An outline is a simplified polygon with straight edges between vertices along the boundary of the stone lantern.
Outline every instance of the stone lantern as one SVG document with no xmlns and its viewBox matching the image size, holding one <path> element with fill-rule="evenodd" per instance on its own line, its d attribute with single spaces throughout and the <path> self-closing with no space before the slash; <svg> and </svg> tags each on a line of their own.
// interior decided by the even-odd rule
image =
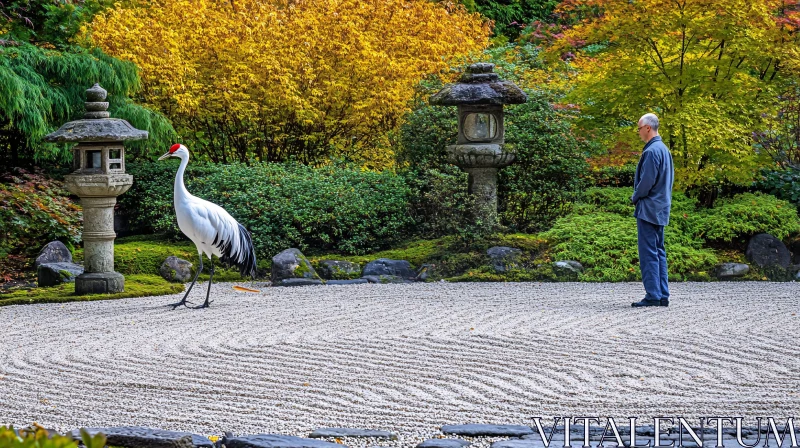
<svg viewBox="0 0 800 448">
<path fill-rule="evenodd" d="M 528 97 L 520 88 L 510 81 L 501 80 L 497 74 L 493 72 L 494 64 L 488 63 L 476 63 L 468 66 L 466 70 L 457 83 L 448 85 L 430 98 L 431 105 L 458 106 L 458 138 L 456 144 L 447 146 L 447 154 L 449 161 L 467 171 L 469 175 L 469 191 L 475 198 L 479 216 L 491 228 L 496 224 L 497 208 L 497 169 L 510 165 L 514 160 L 515 154 L 503 150 L 504 138 L 503 105 L 525 103 Z"/>
<path fill-rule="evenodd" d="M 125 120 L 109 118 L 108 105 L 105 101 L 107 93 L 98 83 L 86 91 L 86 112 L 83 119 L 66 123 L 61 128 L 45 137 L 45 141 L 61 143 L 77 143 L 73 150 L 73 172 L 65 177 L 65 185 L 68 190 L 80 197 L 83 210 L 84 273 L 76 277 L 75 294 L 111 293 L 124 291 L 124 276 L 114 271 L 114 240 L 116 236 L 113 226 L 116 197 L 126 192 L 133 183 L 133 177 L 125 172 L 123 141 L 148 139 L 148 132 L 136 129 Z"/>
</svg>

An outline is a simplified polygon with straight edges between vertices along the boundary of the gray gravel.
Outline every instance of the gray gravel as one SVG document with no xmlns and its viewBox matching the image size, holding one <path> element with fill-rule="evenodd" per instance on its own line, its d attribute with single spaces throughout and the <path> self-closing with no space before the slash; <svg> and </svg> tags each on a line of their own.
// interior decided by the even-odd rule
<svg viewBox="0 0 800 448">
<path fill-rule="evenodd" d="M 346 440 L 349 446 L 414 446 L 428 437 L 438 437 L 440 425 L 471 423 L 531 424 L 530 416 L 581 415 L 626 416 L 793 416 L 800 408 L 800 357 L 796 356 L 800 332 L 800 283 L 673 283 L 670 308 L 631 309 L 630 303 L 643 297 L 642 284 L 526 283 L 464 284 L 383 284 L 262 289 L 261 294 L 236 293 L 229 282 L 213 286 L 215 301 L 208 310 L 169 309 L 163 305 L 179 300 L 181 295 L 94 302 L 0 307 L 0 422 L 21 426 L 36 422 L 65 432 L 80 426 L 138 425 L 209 435 L 275 433 L 304 436 L 319 427 L 352 427 L 396 432 L 399 440 Z M 193 291 L 194 302 L 201 302 L 206 292 L 204 283 Z M 499 438 L 472 439 L 479 448 Z"/>
</svg>

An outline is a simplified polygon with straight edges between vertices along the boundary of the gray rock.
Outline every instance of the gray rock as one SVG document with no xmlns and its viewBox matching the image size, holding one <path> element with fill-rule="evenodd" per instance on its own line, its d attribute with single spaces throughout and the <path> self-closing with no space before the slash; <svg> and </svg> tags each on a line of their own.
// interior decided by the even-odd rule
<svg viewBox="0 0 800 448">
<path fill-rule="evenodd" d="M 50 263 L 59 263 L 63 262 L 68 263 L 72 263 L 73 261 L 72 255 L 68 248 L 61 242 L 56 240 L 49 243 L 43 247 L 36 259 L 34 265 L 37 270 L 41 264 Z"/>
<path fill-rule="evenodd" d="M 388 431 L 351 428 L 318 428 L 311 433 L 308 437 L 313 438 L 340 437 L 371 438 L 381 438 L 393 440 L 397 439 L 396 435 Z"/>
<path fill-rule="evenodd" d="M 324 279 L 333 280 L 351 279 L 360 276 L 361 272 L 361 267 L 359 264 L 346 261 L 332 260 L 322 260 L 319 264 L 319 273 Z"/>
<path fill-rule="evenodd" d="M 107 437 L 107 445 L 129 448 L 174 448 L 213 447 L 213 443 L 205 437 L 185 432 L 160 430 L 142 427 L 129 426 L 127 427 L 85 428 L 93 436 L 101 432 Z M 75 440 L 80 440 L 80 430 L 76 429 L 67 434 Z"/>
<path fill-rule="evenodd" d="M 449 434 L 454 434 L 462 436 L 494 436 L 517 437 L 535 433 L 531 427 L 522 425 L 502 425 L 480 424 L 465 424 L 463 425 L 443 425 L 441 428 L 442 433 Z"/>
<path fill-rule="evenodd" d="M 286 287 L 295 286 L 317 286 L 325 284 L 320 280 L 316 279 L 296 278 L 287 278 L 289 279 L 284 279 L 277 282 L 272 282 L 272 286 L 282 286 Z"/>
<path fill-rule="evenodd" d="M 519 266 L 522 252 L 520 249 L 516 248 L 501 246 L 496 246 L 487 250 L 487 255 L 489 256 L 491 264 L 497 273 L 505 273 L 510 269 Z"/>
<path fill-rule="evenodd" d="M 411 267 L 410 263 L 405 260 L 396 260 L 381 258 L 368 263 L 365 267 L 362 273 L 362 277 L 377 276 L 394 276 L 410 280 L 416 279 L 417 274 Z"/>
<path fill-rule="evenodd" d="M 192 278 L 191 271 L 192 265 L 189 261 L 173 256 L 169 256 L 162 264 L 159 270 L 160 275 L 167 281 L 184 283 L 189 282 Z"/>
<path fill-rule="evenodd" d="M 319 440 L 302 438 L 298 437 L 272 434 L 253 435 L 232 437 L 226 437 L 221 440 L 223 445 L 227 448 L 348 448 L 344 445 Z"/>
<path fill-rule="evenodd" d="M 427 439 L 421 443 L 416 446 L 416 448 L 462 448 L 471 445 L 471 443 L 465 440 L 459 439 Z"/>
<path fill-rule="evenodd" d="M 796 264 L 800 264 L 800 237 L 797 237 L 789 242 L 788 247 L 792 255 L 792 262 Z"/>
<path fill-rule="evenodd" d="M 361 278 L 366 280 L 370 283 L 382 284 L 395 283 L 412 283 L 414 280 L 410 280 L 396 276 L 390 275 L 368 275 Z"/>
<path fill-rule="evenodd" d="M 344 285 L 361 284 L 365 284 L 370 282 L 367 279 L 363 278 L 358 278 L 360 279 L 344 280 L 329 280 L 325 283 L 328 285 Z"/>
<path fill-rule="evenodd" d="M 784 269 L 788 268 L 791 263 L 791 256 L 788 250 L 782 241 L 769 234 L 764 233 L 753 236 L 749 242 L 745 253 L 747 260 L 762 268 L 770 266 L 778 266 Z"/>
<path fill-rule="evenodd" d="M 741 263 L 724 263 L 717 267 L 716 276 L 720 279 L 729 279 L 743 276 L 749 273 L 750 268 L 749 265 Z"/>
<path fill-rule="evenodd" d="M 299 278 L 312 279 L 321 279 L 311 265 L 307 258 L 297 248 L 291 248 L 283 251 L 272 258 L 271 281 L 275 285 L 285 279 Z"/>
<path fill-rule="evenodd" d="M 567 260 L 563 261 L 557 261 L 553 263 L 554 272 L 558 275 L 573 278 L 577 278 L 579 274 L 583 272 L 584 268 L 579 262 L 572 260 Z"/>
<path fill-rule="evenodd" d="M 62 263 L 45 263 L 40 265 L 37 270 L 38 282 L 38 287 L 46 287 L 53 286 L 64 283 L 69 283 L 74 282 L 76 276 L 83 274 L 84 270 L 83 266 L 72 263 L 60 262 Z"/>
</svg>

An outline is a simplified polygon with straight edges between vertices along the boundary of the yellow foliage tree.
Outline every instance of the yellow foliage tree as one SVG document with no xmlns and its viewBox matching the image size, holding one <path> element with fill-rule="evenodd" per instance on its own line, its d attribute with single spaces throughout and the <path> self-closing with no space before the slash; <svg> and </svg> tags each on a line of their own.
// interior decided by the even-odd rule
<svg viewBox="0 0 800 448">
<path fill-rule="evenodd" d="M 793 0 L 566 0 L 560 8 L 584 19 L 558 37 L 549 52 L 570 59 L 577 70 L 568 98 L 581 105 L 589 127 L 609 136 L 610 141 L 624 142 L 641 149 L 635 126 L 639 117 L 647 112 L 656 112 L 662 120 L 661 133 L 674 155 L 677 174 L 676 183 L 681 188 L 713 191 L 722 183 L 749 185 L 763 160 L 753 149 L 752 132 L 765 129 L 764 116 L 774 113 L 781 86 L 797 82 L 797 69 L 800 65 L 797 2 Z"/>
<path fill-rule="evenodd" d="M 392 165 L 393 156 L 385 143 L 387 132 L 395 128 L 422 76 L 445 69 L 451 59 L 484 49 L 491 29 L 479 15 L 468 13 L 459 5 L 416 0 L 143 0 L 131 6 L 120 5 L 95 19 L 89 32 L 93 42 L 111 55 L 136 63 L 141 69 L 143 101 L 168 115 L 187 144 L 213 161 L 247 160 L 280 161 L 293 157 L 304 163 L 322 164 L 332 156 L 346 156 L 374 169 Z"/>
</svg>

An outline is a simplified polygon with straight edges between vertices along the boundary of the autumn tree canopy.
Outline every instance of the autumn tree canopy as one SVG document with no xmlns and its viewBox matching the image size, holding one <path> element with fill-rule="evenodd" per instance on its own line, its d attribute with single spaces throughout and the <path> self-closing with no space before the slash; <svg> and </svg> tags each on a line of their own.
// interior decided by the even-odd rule
<svg viewBox="0 0 800 448">
<path fill-rule="evenodd" d="M 453 58 L 485 48 L 490 29 L 481 17 L 453 4 L 437 4 L 424 0 L 239 0 L 225 2 L 210 0 L 143 0 L 130 7 L 120 7 L 96 18 L 90 31 L 93 42 L 112 55 L 135 63 L 141 70 L 143 101 L 168 115 L 190 149 L 215 161 L 248 160 L 278 161 L 293 157 L 304 163 L 319 163 L 331 156 L 351 156 L 368 166 L 381 167 L 391 163 L 391 153 L 364 149 L 383 147 L 387 132 L 395 127 L 413 93 L 413 88 L 424 75 L 444 69 Z"/>
<path fill-rule="evenodd" d="M 572 81 L 570 98 L 579 104 L 590 126 L 617 141 L 626 141 L 638 148 L 634 124 L 645 112 L 655 112 L 662 120 L 661 134 L 673 153 L 677 174 L 677 186 L 702 188 L 723 183 L 747 184 L 758 166 L 758 156 L 753 150 L 752 133 L 764 127 L 764 118 L 773 112 L 782 84 L 794 76 L 798 65 L 798 18 L 794 0 L 570 0 L 561 5 L 561 12 L 581 17 L 580 22 L 564 32 L 550 49 L 551 53 L 572 62 L 578 75 Z"/>
</svg>

